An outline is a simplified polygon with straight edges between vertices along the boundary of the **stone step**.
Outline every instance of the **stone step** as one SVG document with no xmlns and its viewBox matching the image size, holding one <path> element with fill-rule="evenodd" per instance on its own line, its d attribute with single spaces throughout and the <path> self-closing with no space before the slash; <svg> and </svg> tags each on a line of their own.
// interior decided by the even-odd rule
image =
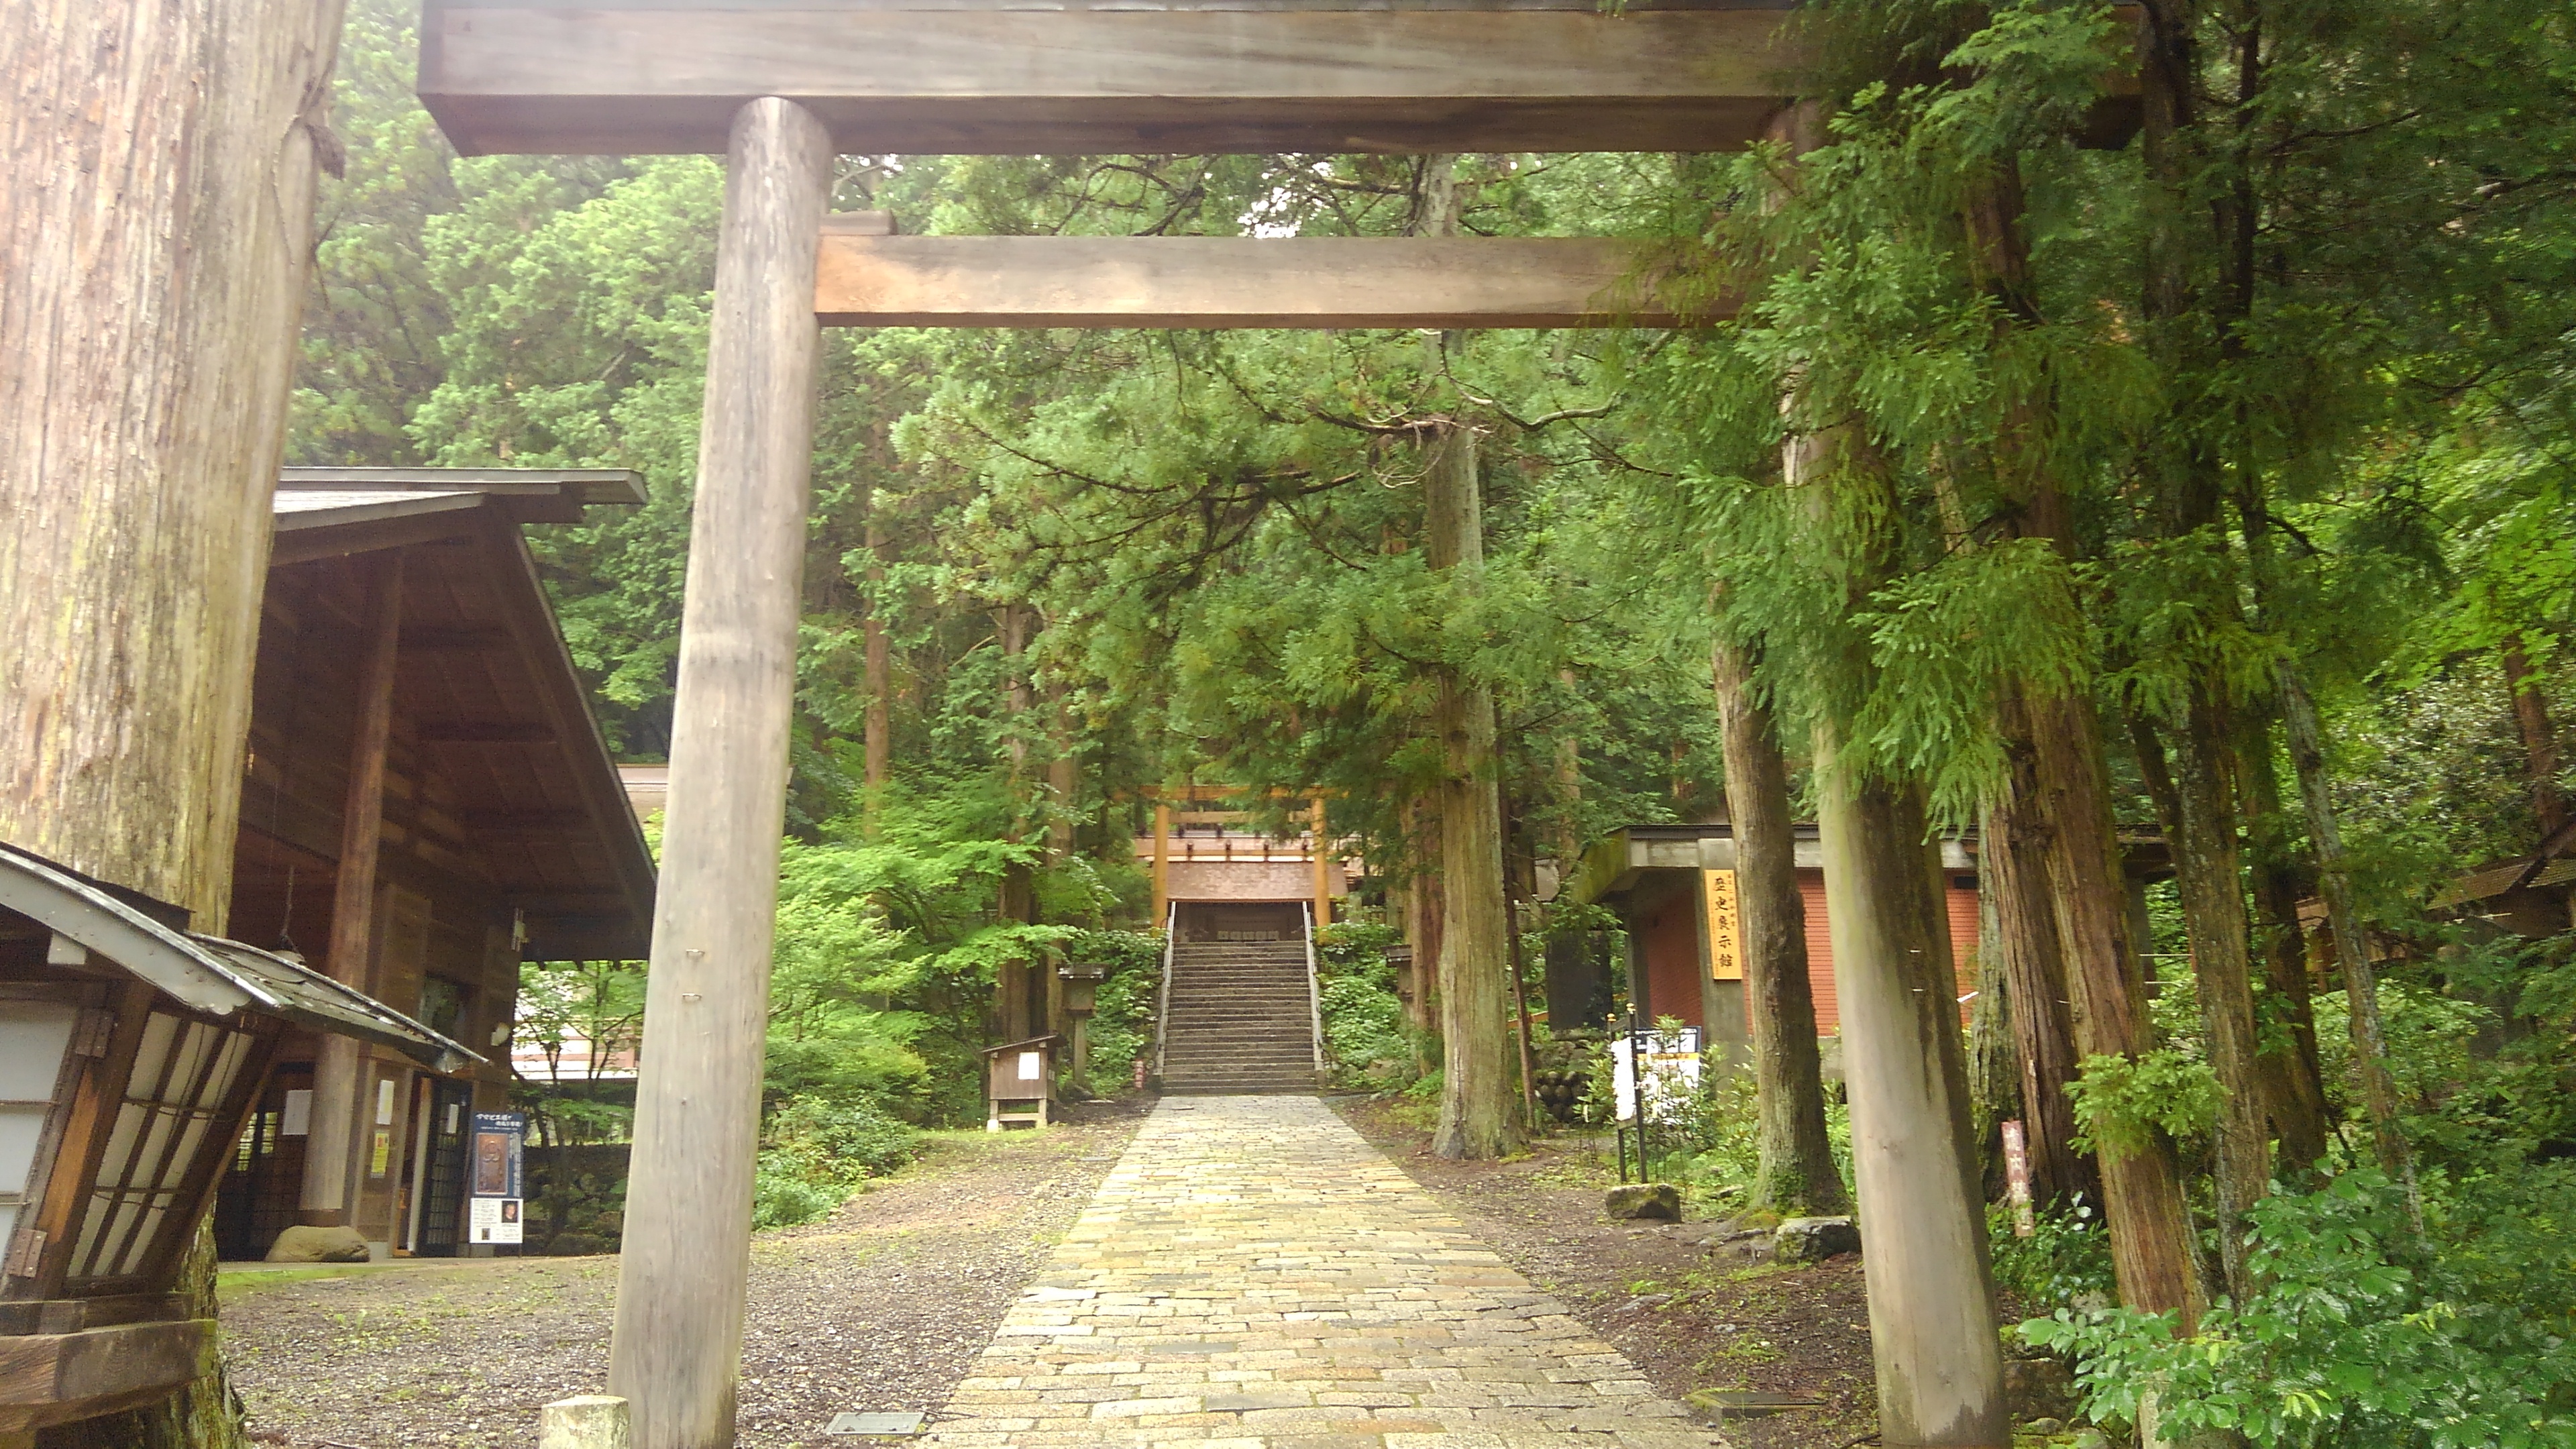
<svg viewBox="0 0 2576 1449">
<path fill-rule="evenodd" d="M 1202 1039 L 1176 1039 L 1170 1043 L 1165 1055 L 1167 1061 L 1180 1060 L 1203 1061 L 1312 1060 L 1312 1048 L 1309 1042 L 1273 1039 L 1261 1042 L 1216 1041 Z"/>
</svg>

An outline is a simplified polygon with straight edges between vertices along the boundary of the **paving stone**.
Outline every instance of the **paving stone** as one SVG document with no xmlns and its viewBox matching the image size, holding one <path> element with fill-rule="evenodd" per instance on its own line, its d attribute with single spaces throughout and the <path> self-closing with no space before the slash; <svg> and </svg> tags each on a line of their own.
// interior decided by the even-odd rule
<svg viewBox="0 0 2576 1449">
<path fill-rule="evenodd" d="M 1531 1286 L 1316 1099 L 1278 1096 L 1175 1099 L 1157 1108 L 1032 1287 L 1011 1310 L 923 1449 L 1165 1449 L 1724 1449 L 1553 1300 Z"/>
</svg>

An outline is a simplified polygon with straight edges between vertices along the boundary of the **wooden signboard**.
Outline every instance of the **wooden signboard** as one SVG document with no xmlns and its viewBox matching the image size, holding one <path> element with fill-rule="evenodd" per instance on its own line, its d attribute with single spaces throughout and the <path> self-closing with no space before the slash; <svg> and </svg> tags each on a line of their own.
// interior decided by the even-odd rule
<svg viewBox="0 0 2576 1449">
<path fill-rule="evenodd" d="M 1708 869 L 1701 871 L 1705 906 L 1710 978 L 1719 981 L 1739 981 L 1743 979 L 1742 937 L 1735 872 L 1731 870 Z"/>
</svg>

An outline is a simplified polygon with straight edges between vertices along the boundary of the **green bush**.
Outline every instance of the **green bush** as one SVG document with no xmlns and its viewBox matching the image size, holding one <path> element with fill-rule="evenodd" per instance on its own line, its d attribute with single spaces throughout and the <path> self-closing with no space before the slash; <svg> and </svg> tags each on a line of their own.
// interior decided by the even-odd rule
<svg viewBox="0 0 2576 1449">
<path fill-rule="evenodd" d="M 847 1189 L 834 1190 L 815 1185 L 801 1176 L 806 1166 L 800 1158 L 777 1152 L 762 1152 L 757 1161 L 754 1190 L 753 1224 L 756 1230 L 792 1226 L 819 1220 L 833 1212 L 849 1195 Z"/>
<path fill-rule="evenodd" d="M 2079 1195 L 2066 1210 L 2034 1212 L 2034 1233 L 2026 1239 L 2015 1234 L 2012 1209 L 2003 1205 L 1987 1206 L 1990 1250 L 1996 1286 L 2037 1309 L 2078 1308 L 2088 1297 L 2107 1303 L 2116 1293 L 2108 1233 L 2097 1211 Z"/>
<path fill-rule="evenodd" d="M 2253 1266 L 2263 1286 L 2250 1302 L 2211 1309 L 2195 1339 L 2176 1342 L 2170 1317 L 2117 1308 L 2084 1315 L 2068 1309 L 2020 1325 L 2025 1341 L 2076 1357 L 2087 1411 L 2098 1422 L 2135 1423 L 2144 1392 L 2157 1393 L 2161 1431 L 2173 1441 L 2204 1431 L 2235 1432 L 2262 1449 L 2545 1449 L 2576 1445 L 2576 1284 L 2567 1244 L 2576 1224 L 2576 1166 L 2543 1162 L 2453 1183 L 2437 1169 L 2423 1176 L 2424 1234 L 2412 1231 L 2404 1191 L 2375 1169 L 2355 1169 L 2310 1195 L 2274 1195 L 2249 1210 Z"/>
<path fill-rule="evenodd" d="M 1159 1002 L 1163 938 L 1161 931 L 1092 930 L 1081 933 L 1066 944 L 1066 959 L 1109 966 L 1109 974 L 1095 991 L 1095 1013 L 1087 1029 L 1092 1088 L 1107 1094 L 1126 1086 L 1136 1059 L 1151 1048 Z"/>
<path fill-rule="evenodd" d="M 1328 1061 L 1337 1080 L 1400 1086 L 1412 1075 L 1417 1054 L 1413 1030 L 1395 987 L 1395 972 L 1382 953 L 1402 935 L 1391 927 L 1361 923 L 1344 923 L 1324 928 L 1318 935 L 1318 1004 Z"/>
<path fill-rule="evenodd" d="M 831 1213 L 868 1179 L 888 1174 L 913 1158 L 918 1144 L 918 1131 L 864 1099 L 836 1101 L 815 1097 L 793 1097 L 774 1111 L 764 1127 L 764 1148 L 756 1163 L 753 1218 L 757 1227 L 787 1226 L 813 1221 Z"/>
</svg>

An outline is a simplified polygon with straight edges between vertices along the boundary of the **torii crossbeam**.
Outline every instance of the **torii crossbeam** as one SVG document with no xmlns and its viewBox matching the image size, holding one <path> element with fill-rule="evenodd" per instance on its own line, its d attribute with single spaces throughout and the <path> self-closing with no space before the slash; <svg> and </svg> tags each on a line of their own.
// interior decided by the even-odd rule
<svg viewBox="0 0 2576 1449">
<path fill-rule="evenodd" d="M 1034 5 L 1003 0 L 708 0 L 641 0 L 581 6 L 558 0 L 429 0 L 423 19 L 420 97 L 463 153 L 721 152 L 733 114 L 751 98 L 778 95 L 814 113 L 846 153 L 1022 154 L 1508 151 L 1713 151 L 1746 145 L 1780 103 L 1791 58 L 1773 40 L 1786 0 L 1647 0 L 1613 17 L 1592 0 L 1515 0 L 1491 6 L 1427 0 L 1370 5 L 1292 0 L 1179 0 L 1175 3 Z"/>
<path fill-rule="evenodd" d="M 895 236 L 880 213 L 830 217 L 818 248 L 815 311 L 825 326 L 1237 328 L 1545 328 L 1614 325 L 1689 326 L 1732 314 L 1732 303 L 1683 312 L 1656 294 L 1657 259 L 1648 245 L 1595 238 L 1362 238 Z"/>
</svg>

